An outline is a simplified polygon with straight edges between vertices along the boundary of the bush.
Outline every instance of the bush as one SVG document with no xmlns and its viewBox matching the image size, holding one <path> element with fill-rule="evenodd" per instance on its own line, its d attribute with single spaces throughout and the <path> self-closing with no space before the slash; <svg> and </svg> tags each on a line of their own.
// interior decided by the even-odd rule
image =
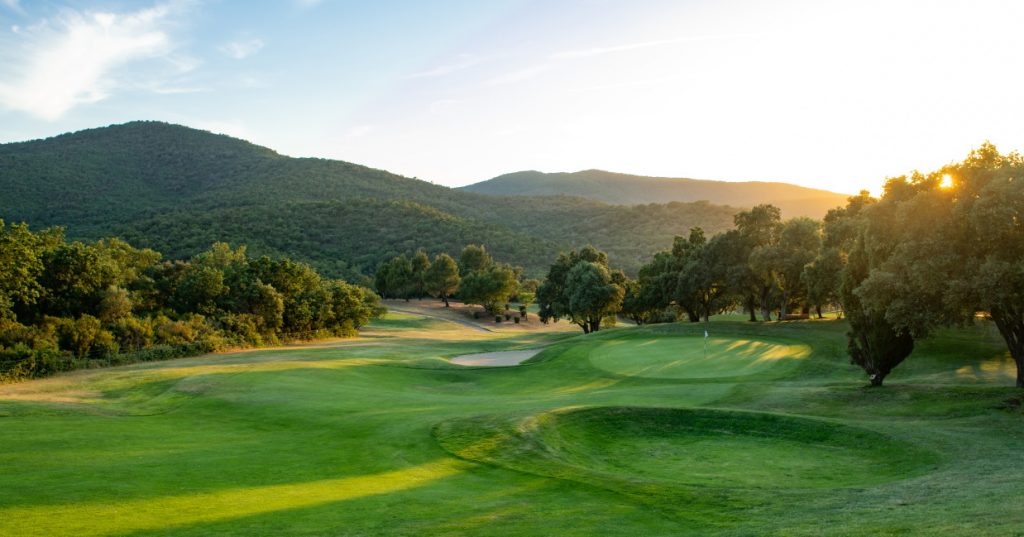
<svg viewBox="0 0 1024 537">
<path fill-rule="evenodd" d="M 519 316 L 515 316 L 514 318 L 514 322 L 515 324 L 519 324 L 520 322 L 520 318 Z"/>
<path fill-rule="evenodd" d="M 495 323 L 501 323 L 502 321 L 502 317 L 500 316 L 495 316 Z"/>
</svg>

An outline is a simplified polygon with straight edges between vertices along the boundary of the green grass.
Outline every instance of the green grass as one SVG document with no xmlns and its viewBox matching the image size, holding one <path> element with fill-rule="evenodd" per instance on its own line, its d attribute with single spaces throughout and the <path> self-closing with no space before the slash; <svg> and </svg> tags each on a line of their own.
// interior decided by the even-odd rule
<svg viewBox="0 0 1024 537">
<path fill-rule="evenodd" d="M 359 339 L 319 345 L 217 355 L 76 373 L 0 388 L 0 535 L 156 536 L 223 535 L 1024 535 L 1024 472 L 1019 471 L 1024 425 L 1009 360 L 998 338 L 986 324 L 945 332 L 922 344 L 880 389 L 866 389 L 862 372 L 847 363 L 842 321 L 759 323 L 713 320 L 708 360 L 703 359 L 703 326 L 684 324 L 619 328 L 585 336 L 569 333 L 484 333 L 435 319 L 391 313 Z M 454 367 L 446 359 L 461 354 L 537 347 L 551 345 L 523 366 L 491 369 Z"/>
<path fill-rule="evenodd" d="M 730 337 L 685 337 L 669 337 L 653 335 L 648 340 L 624 339 L 608 341 L 590 353 L 590 360 L 593 365 L 608 372 L 629 376 L 678 379 L 697 378 L 717 378 L 752 374 L 778 367 L 781 362 L 791 362 L 805 358 L 810 354 L 810 348 L 806 345 L 767 341 L 759 339 L 741 339 Z"/>
</svg>

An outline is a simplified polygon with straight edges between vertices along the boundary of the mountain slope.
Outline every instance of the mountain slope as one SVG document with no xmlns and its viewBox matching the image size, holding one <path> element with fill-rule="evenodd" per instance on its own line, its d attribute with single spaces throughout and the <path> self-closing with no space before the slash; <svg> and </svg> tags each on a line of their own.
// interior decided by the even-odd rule
<svg viewBox="0 0 1024 537">
<path fill-rule="evenodd" d="M 524 266 L 531 275 L 542 274 L 558 252 L 590 243 L 609 252 L 612 263 L 632 273 L 657 250 L 669 247 L 673 236 L 700 225 L 711 234 L 731 227 L 734 208 L 703 203 L 676 203 L 643 208 L 609 205 L 598 201 L 562 196 L 524 198 L 485 195 L 441 186 L 342 161 L 289 157 L 235 138 L 159 122 L 134 122 L 31 141 L 0 145 L 0 219 L 29 222 L 33 227 L 65 226 L 70 238 L 93 239 L 111 235 L 123 237 L 138 246 L 153 247 L 173 257 L 187 257 L 218 241 L 248 244 L 253 254 L 286 255 L 309 262 L 327 274 L 352 278 L 372 272 L 380 261 L 418 247 L 455 254 L 467 243 L 485 243 L 499 260 Z"/>
<path fill-rule="evenodd" d="M 807 216 L 820 219 L 829 209 L 846 204 L 846 195 L 784 183 L 768 182 L 734 182 L 639 176 L 595 170 L 588 170 L 572 173 L 544 173 L 536 171 L 527 171 L 512 173 L 463 187 L 465 191 L 493 195 L 546 196 L 557 195 L 576 196 L 612 204 L 628 205 L 674 201 L 690 202 L 704 200 L 714 204 L 747 208 L 762 203 L 771 203 L 781 208 L 784 217 Z"/>
</svg>

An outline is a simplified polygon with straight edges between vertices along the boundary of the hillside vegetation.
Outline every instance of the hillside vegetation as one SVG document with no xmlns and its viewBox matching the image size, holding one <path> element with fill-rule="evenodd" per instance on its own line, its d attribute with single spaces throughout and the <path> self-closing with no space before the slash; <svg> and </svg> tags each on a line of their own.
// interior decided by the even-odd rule
<svg viewBox="0 0 1024 537">
<path fill-rule="evenodd" d="M 248 245 L 253 255 L 284 254 L 309 263 L 329 275 L 351 278 L 371 273 L 381 261 L 421 246 L 429 251 L 456 254 L 464 243 L 485 243 L 499 260 L 523 266 L 530 274 L 541 274 L 546 260 L 571 247 L 591 243 L 609 252 L 610 259 L 629 272 L 636 271 L 652 252 L 670 245 L 673 237 L 698 224 L 711 234 L 731 227 L 734 208 L 706 203 L 675 203 L 638 207 L 625 207 L 565 196 L 531 198 L 489 196 L 453 189 L 342 161 L 288 157 L 241 140 L 181 126 L 155 122 L 136 122 L 62 135 L 49 139 L 0 145 L 0 216 L 9 222 L 27 222 L 34 228 L 65 226 L 71 239 L 97 239 L 113 235 L 180 259 L 194 255 L 216 241 Z"/>
<path fill-rule="evenodd" d="M 629 205 L 674 201 L 685 202 L 704 201 L 744 208 L 766 203 L 779 207 L 787 218 L 803 216 L 821 218 L 831 209 L 844 204 L 848 195 L 776 182 L 734 182 L 678 178 L 652 177 L 615 173 L 599 170 L 586 170 L 573 173 L 544 173 L 536 171 L 525 171 L 508 174 L 461 188 L 466 191 L 492 195 L 544 196 L 561 195 L 581 197 L 610 204 Z"/>
</svg>

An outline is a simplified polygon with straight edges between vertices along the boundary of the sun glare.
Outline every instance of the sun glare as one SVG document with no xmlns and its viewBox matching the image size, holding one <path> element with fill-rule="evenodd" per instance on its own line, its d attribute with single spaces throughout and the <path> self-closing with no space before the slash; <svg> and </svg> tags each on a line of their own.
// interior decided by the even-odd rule
<svg viewBox="0 0 1024 537">
<path fill-rule="evenodd" d="M 939 186 L 943 189 L 950 189 L 953 185 L 953 177 L 949 174 L 944 174 L 940 182 Z"/>
</svg>

